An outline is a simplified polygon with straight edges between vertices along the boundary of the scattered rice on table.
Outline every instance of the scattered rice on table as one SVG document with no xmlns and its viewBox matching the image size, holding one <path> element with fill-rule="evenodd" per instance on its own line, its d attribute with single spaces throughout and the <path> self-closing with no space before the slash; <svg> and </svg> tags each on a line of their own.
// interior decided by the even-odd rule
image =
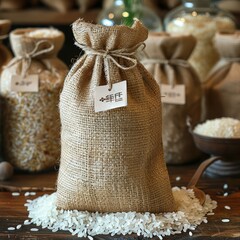
<svg viewBox="0 0 240 240">
<path fill-rule="evenodd" d="M 58 210 L 55 203 L 56 201 L 56 193 L 39 197 L 32 201 L 25 204 L 29 212 L 29 216 L 31 222 L 43 228 L 47 228 L 55 232 L 59 230 L 66 230 L 79 237 L 91 237 L 99 234 L 122 235 L 135 233 L 144 237 L 150 237 L 157 236 L 161 239 L 165 236 L 195 230 L 198 225 L 207 221 L 206 215 L 211 212 L 216 208 L 217 204 L 214 200 L 213 202 L 209 196 L 210 195 L 206 195 L 206 200 L 203 206 L 201 205 L 191 189 L 174 187 L 172 190 L 177 206 L 178 211 L 159 214 L 152 214 L 148 212 L 144 213 L 130 212 L 104 213 L 91 213 L 86 211 L 68 210 Z"/>
<path fill-rule="evenodd" d="M 230 222 L 230 219 L 222 219 L 223 224 L 224 223 L 226 223 Z"/>
<path fill-rule="evenodd" d="M 14 231 L 15 229 L 15 227 L 8 227 L 9 232 L 10 231 Z"/>
<path fill-rule="evenodd" d="M 223 207 L 227 210 L 231 210 L 231 207 L 229 206 L 225 206 Z"/>
<path fill-rule="evenodd" d="M 19 229 L 23 226 L 20 224 L 16 226 L 16 229 Z"/>
<path fill-rule="evenodd" d="M 12 192 L 12 196 L 20 196 L 20 193 L 18 192 Z"/>
</svg>

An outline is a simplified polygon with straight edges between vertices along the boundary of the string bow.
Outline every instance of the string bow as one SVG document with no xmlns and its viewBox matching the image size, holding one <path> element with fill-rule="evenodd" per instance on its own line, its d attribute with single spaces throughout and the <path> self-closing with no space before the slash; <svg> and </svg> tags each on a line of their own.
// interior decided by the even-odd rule
<svg viewBox="0 0 240 240">
<path fill-rule="evenodd" d="M 145 47 L 145 44 L 143 43 L 142 42 L 136 45 L 131 48 L 127 48 L 112 50 L 106 50 L 100 49 L 98 50 L 77 42 L 75 42 L 75 45 L 82 49 L 87 55 L 93 55 L 102 56 L 104 61 L 104 70 L 109 90 L 113 89 L 112 88 L 111 76 L 110 71 L 110 61 L 114 64 L 119 68 L 123 70 L 128 70 L 132 69 L 137 66 L 138 61 L 137 60 L 134 55 L 135 55 L 139 47 L 141 46 Z M 116 58 L 120 58 L 128 61 L 132 63 L 131 64 L 130 66 L 126 66 L 119 63 L 116 59 Z"/>
<path fill-rule="evenodd" d="M 27 64 L 23 67 L 22 68 L 21 76 L 25 77 L 27 72 L 31 65 L 33 59 L 46 53 L 47 53 L 51 52 L 54 48 L 54 47 L 53 43 L 47 40 L 41 40 L 37 42 L 36 43 L 34 48 L 31 52 L 27 53 L 26 53 L 22 56 L 18 56 L 12 59 L 5 68 L 8 68 L 22 61 L 26 63 Z M 40 50 L 40 46 L 48 44 L 50 46 L 46 48 Z"/>
</svg>

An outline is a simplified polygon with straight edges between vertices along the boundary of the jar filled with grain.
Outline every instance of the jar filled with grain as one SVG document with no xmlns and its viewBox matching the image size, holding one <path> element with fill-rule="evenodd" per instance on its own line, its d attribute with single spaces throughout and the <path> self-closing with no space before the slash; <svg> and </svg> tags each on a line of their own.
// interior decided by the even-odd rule
<svg viewBox="0 0 240 240">
<path fill-rule="evenodd" d="M 9 63 L 2 72 L 1 85 L 1 96 L 3 100 L 4 112 L 4 129 L 3 133 L 4 141 L 4 150 L 6 159 L 16 168 L 33 172 L 47 169 L 52 167 L 58 163 L 60 155 L 60 126 L 58 106 L 60 92 L 62 88 L 64 79 L 67 73 L 68 68 L 61 60 L 57 58 L 57 54 L 62 47 L 64 40 L 64 34 L 57 29 L 37 28 L 27 28 L 25 29 L 16 29 L 10 33 L 10 41 L 15 56 Z"/>
<path fill-rule="evenodd" d="M 218 61 L 219 57 L 218 53 L 213 44 L 213 37 L 217 31 L 231 31 L 236 28 L 235 23 L 233 16 L 229 13 L 219 9 L 213 4 L 211 0 L 182 0 L 182 6 L 179 7 L 171 11 L 166 17 L 164 21 L 164 25 L 167 32 L 176 33 L 186 33 L 194 35 L 197 39 L 197 45 L 194 51 L 189 60 L 198 73 L 202 81 L 204 81 L 206 76 L 217 61 Z"/>
</svg>

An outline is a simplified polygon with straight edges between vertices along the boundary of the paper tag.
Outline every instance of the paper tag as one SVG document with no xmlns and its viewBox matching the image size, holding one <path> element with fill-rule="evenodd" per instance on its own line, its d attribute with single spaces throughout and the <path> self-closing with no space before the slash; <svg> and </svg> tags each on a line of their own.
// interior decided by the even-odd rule
<svg viewBox="0 0 240 240">
<path fill-rule="evenodd" d="M 37 75 L 29 75 L 25 77 L 24 77 L 17 75 L 13 75 L 11 81 L 11 91 L 18 92 L 38 92 L 39 88 L 39 76 Z"/>
<path fill-rule="evenodd" d="M 161 84 L 161 96 L 162 96 L 161 100 L 163 103 L 176 104 L 184 105 L 186 102 L 185 87 L 186 86 L 182 84 L 180 85 L 176 85 L 173 87 L 170 85 L 165 84 Z"/>
<path fill-rule="evenodd" d="M 110 91 L 107 85 L 101 86 L 97 86 L 95 90 L 95 112 L 106 111 L 108 110 L 127 106 L 127 82 L 125 81 L 121 81 L 121 82 L 113 84 L 111 89 Z"/>
</svg>

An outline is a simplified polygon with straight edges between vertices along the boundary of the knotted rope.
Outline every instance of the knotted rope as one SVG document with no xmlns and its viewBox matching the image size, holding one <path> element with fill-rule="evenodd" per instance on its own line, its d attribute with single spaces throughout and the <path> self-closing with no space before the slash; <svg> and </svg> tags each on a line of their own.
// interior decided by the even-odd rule
<svg viewBox="0 0 240 240">
<path fill-rule="evenodd" d="M 75 42 L 75 45 L 82 49 L 87 55 L 93 55 L 102 56 L 104 61 L 104 67 L 107 83 L 110 91 L 112 88 L 111 76 L 110 71 L 110 61 L 114 64 L 119 68 L 123 70 L 128 70 L 132 69 L 136 66 L 138 62 L 134 55 L 135 55 L 139 47 L 141 46 L 145 47 L 145 44 L 143 43 L 142 42 L 136 45 L 131 48 L 127 48 L 112 50 L 106 50 L 100 49 L 98 50 L 77 42 Z M 127 60 L 133 64 L 129 66 L 122 65 L 114 58 L 120 58 L 126 60 Z"/>
<path fill-rule="evenodd" d="M 51 52 L 54 48 L 54 47 L 53 43 L 47 40 L 41 40 L 37 42 L 36 43 L 34 48 L 31 52 L 27 53 L 26 53 L 22 56 L 18 56 L 12 59 L 5 67 L 6 68 L 8 68 L 22 61 L 24 61 L 27 63 L 24 68 L 23 66 L 22 69 L 21 76 L 25 77 L 26 74 L 31 65 L 32 59 L 33 59 L 46 53 L 47 53 Z M 46 43 L 50 46 L 41 50 L 39 50 L 40 46 L 46 44 Z"/>
</svg>

